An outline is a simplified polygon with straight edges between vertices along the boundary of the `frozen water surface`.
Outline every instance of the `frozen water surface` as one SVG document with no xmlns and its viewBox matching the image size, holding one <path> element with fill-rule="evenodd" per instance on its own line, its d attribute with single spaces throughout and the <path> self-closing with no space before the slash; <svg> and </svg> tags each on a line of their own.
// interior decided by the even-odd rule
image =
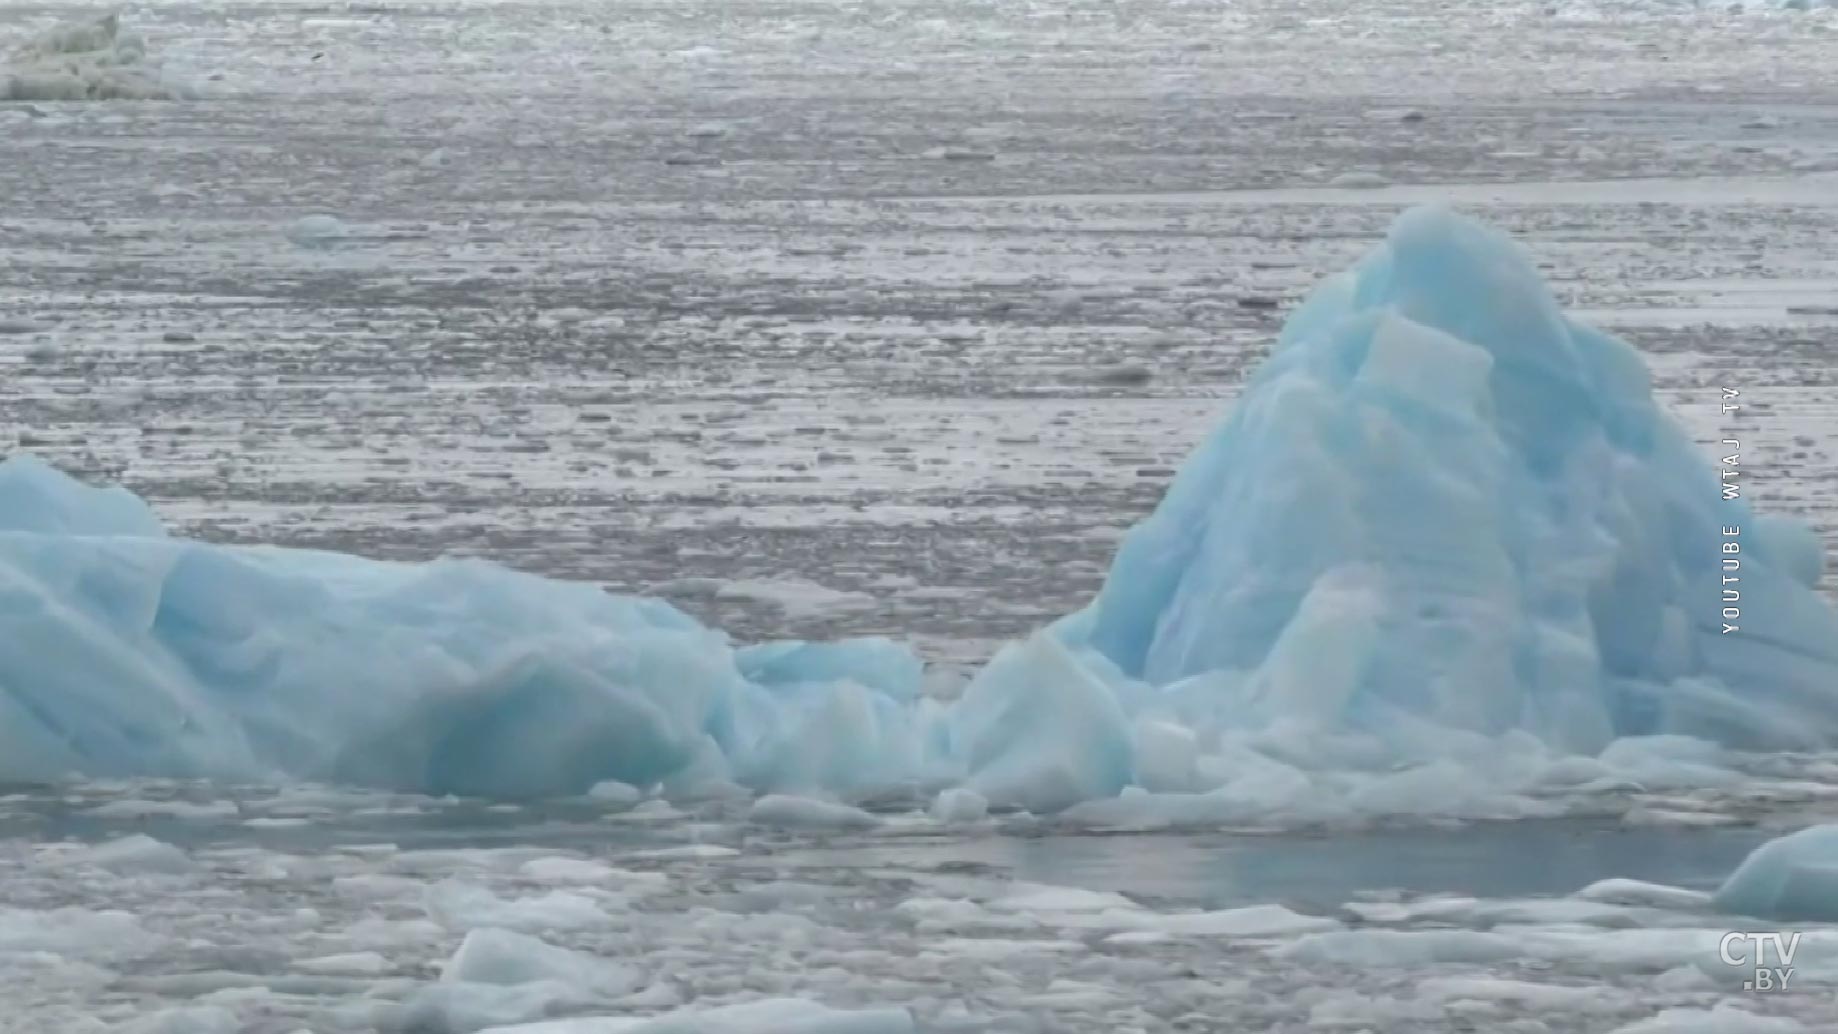
<svg viewBox="0 0 1838 1034">
<path fill-rule="evenodd" d="M 1570 310 L 1612 325 L 1642 348 L 1660 393 L 1705 445 L 1734 430 L 1760 505 L 1803 514 L 1833 542 L 1837 119 L 1832 11 L 1667 3 L 1089 4 L 210 4 L 139 3 L 127 20 L 165 72 L 200 89 L 186 102 L 0 104 L 1 434 L 74 470 L 123 480 L 186 534 L 416 558 L 456 552 L 669 598 L 748 639 L 914 633 L 927 657 L 962 663 L 1089 600 L 1123 530 L 1148 512 L 1305 288 L 1367 250 L 1402 205 L 1448 196 L 1527 242 Z M 874 830 L 750 823 L 747 802 L 493 804 L 317 791 L 94 783 L 0 801 L 0 1029 L 326 1033 L 401 1029 L 408 1008 L 452 1030 L 576 1015 L 736 1024 L 840 1023 L 955 1031 L 1489 1031 L 1536 1034 L 1828 1031 L 1834 1008 L 1831 928 L 1809 925 L 1788 993 L 1746 994 L 1715 943 L 1732 922 L 1687 895 L 1589 883 L 1625 877 L 1707 893 L 1761 839 L 1833 815 L 1834 759 L 1776 756 L 1712 786 L 1678 766 L 1636 782 L 1556 786 L 1572 819 L 1436 828 L 1380 817 L 1308 830 L 1132 834 L 1084 819 L 981 818 L 973 799 L 873 803 Z M 508 927 L 640 978 L 621 998 L 612 981 L 441 981 L 471 929 Z M 0 53 L 104 5 L 9 6 Z M 314 214 L 338 219 L 337 247 L 297 247 L 289 230 Z M 1760 403 L 1731 426 L 1715 409 L 1723 384 Z M 824 809 L 777 804 L 757 819 L 821 817 Z"/>
</svg>

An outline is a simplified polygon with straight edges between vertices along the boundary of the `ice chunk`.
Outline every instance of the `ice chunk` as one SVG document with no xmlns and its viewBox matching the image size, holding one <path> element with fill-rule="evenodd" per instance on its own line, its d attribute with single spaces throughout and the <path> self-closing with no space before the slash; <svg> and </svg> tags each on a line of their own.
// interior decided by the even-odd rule
<svg viewBox="0 0 1838 1034">
<path fill-rule="evenodd" d="M 870 829 L 880 824 L 880 820 L 870 813 L 857 808 L 833 802 L 782 795 L 768 795 L 755 802 L 749 813 L 750 820 L 758 824 L 794 828 L 837 830 L 855 830 Z"/>
<path fill-rule="evenodd" d="M 20 49 L 0 67 L 0 101 L 176 100 L 187 96 L 191 90 L 165 75 L 158 65 L 148 60 L 145 46 L 140 37 L 122 28 L 118 15 L 111 15 L 59 25 Z"/>
<path fill-rule="evenodd" d="M 736 662 L 744 676 L 759 684 L 785 692 L 803 686 L 847 680 L 877 690 L 899 700 L 910 700 L 919 697 L 925 674 L 923 663 L 908 649 L 887 639 L 865 638 L 828 643 L 794 641 L 759 644 L 736 651 Z"/>
<path fill-rule="evenodd" d="M 1838 743 L 1838 617 L 1804 584 L 1811 569 L 1805 536 L 1757 519 L 1746 500 L 1727 501 L 1692 441 L 1656 406 L 1641 359 L 1628 344 L 1564 318 L 1527 257 L 1503 237 L 1438 208 L 1408 212 L 1352 275 L 1331 281 L 1294 316 L 1227 421 L 1184 466 L 1154 514 L 1129 532 L 1091 610 L 1059 626 L 1068 646 L 1096 648 L 1127 677 L 1158 687 L 1213 673 L 1231 673 L 1206 720 L 1225 728 L 1359 730 L 1402 752 L 1435 751 L 1428 728 L 1496 735 L 1524 729 L 1558 750 L 1594 754 L 1618 736 L 1673 732 L 1764 750 Z M 1741 604 L 1725 603 L 1723 576 L 1740 572 Z"/>
<path fill-rule="evenodd" d="M 1153 792 L 1185 792 L 1197 789 L 1200 782 L 1198 766 L 1198 746 L 1193 730 L 1171 722 L 1153 719 L 1144 719 L 1137 722 L 1134 731 L 1135 784 Z"/>
<path fill-rule="evenodd" d="M 568 986 L 586 994 L 613 997 L 624 994 L 636 987 L 640 978 L 632 970 L 609 960 L 551 945 L 537 938 L 503 929 L 486 928 L 471 930 L 441 973 L 442 982 L 511 985 L 551 981 Z"/>
<path fill-rule="evenodd" d="M 94 911 L 78 908 L 64 908 L 45 911 L 0 907 L 0 953 L 48 952 L 77 958 L 98 959 L 139 956 L 155 949 L 162 943 L 160 938 L 144 929 L 133 915 L 120 911 Z"/>
<path fill-rule="evenodd" d="M 63 536 L 126 536 L 159 537 L 166 535 L 163 526 L 150 507 L 122 487 L 95 488 L 76 481 L 30 454 L 19 454 L 0 464 L 0 531 Z"/>
<path fill-rule="evenodd" d="M 311 249 L 324 249 L 333 247 L 347 239 L 350 234 L 349 228 L 342 220 L 328 214 L 314 214 L 302 217 L 288 226 L 286 234 L 289 240 L 299 247 Z"/>
<path fill-rule="evenodd" d="M 1649 883 L 1637 880 L 1616 878 L 1598 881 L 1577 892 L 1575 897 L 1582 900 L 1631 907 L 1643 907 L 1684 911 L 1704 911 L 1712 905 L 1712 896 L 1699 891 Z"/>
<path fill-rule="evenodd" d="M 747 680 L 727 639 L 660 601 L 609 595 L 593 586 L 552 582 L 473 561 L 402 565 L 309 551 L 218 547 L 168 538 L 143 504 L 125 492 L 87 488 L 23 455 L 0 464 L 0 781 L 50 780 L 67 775 L 317 779 L 441 793 L 532 796 L 578 793 L 607 780 L 643 787 L 680 774 L 706 753 L 761 787 L 800 784 L 841 791 L 908 777 L 926 740 L 908 727 L 924 716 L 891 694 L 863 685 L 870 658 L 894 692 L 909 694 L 912 681 L 885 646 L 812 649 L 811 682 L 791 682 L 791 659 L 751 655 L 761 683 Z M 860 676 L 820 682 L 826 672 Z"/>
<path fill-rule="evenodd" d="M 1766 843 L 1752 852 L 1719 888 L 1712 899 L 1716 907 L 1728 912 L 1779 920 L 1838 922 L 1838 823 L 1808 828 Z"/>
<path fill-rule="evenodd" d="M 136 834 L 89 848 L 75 856 L 72 861 L 119 873 L 154 873 L 171 874 L 187 872 L 196 868 L 189 856 L 179 848 L 143 834 Z"/>
<path fill-rule="evenodd" d="M 979 822 L 986 818 L 988 813 L 988 801 L 974 791 L 959 787 L 942 790 L 934 800 L 930 810 L 932 817 L 941 823 L 956 824 Z"/>
<path fill-rule="evenodd" d="M 1057 810 L 1086 799 L 1115 795 L 1129 780 L 1133 761 L 1129 724 L 1115 694 L 1051 635 L 1042 634 L 1004 650 L 971 682 L 951 714 L 953 746 L 972 770 L 969 786 L 990 802 L 1041 811 Z"/>
</svg>

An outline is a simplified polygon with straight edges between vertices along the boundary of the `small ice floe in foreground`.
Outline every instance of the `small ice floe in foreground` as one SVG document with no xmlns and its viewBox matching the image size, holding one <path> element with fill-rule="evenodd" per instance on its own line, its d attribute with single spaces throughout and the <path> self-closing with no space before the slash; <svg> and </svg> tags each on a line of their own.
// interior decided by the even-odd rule
<svg viewBox="0 0 1838 1034">
<path fill-rule="evenodd" d="M 333 247 L 346 240 L 350 236 L 348 226 L 341 220 L 328 214 L 313 214 L 301 218 L 290 224 L 286 232 L 288 239 L 301 248 L 324 249 Z"/>
<path fill-rule="evenodd" d="M 191 90 L 166 76 L 158 64 L 149 60 L 145 45 L 139 36 L 122 28 L 118 15 L 110 14 L 100 18 L 59 25 L 0 61 L 0 101 L 44 101 L 175 100 L 190 96 Z"/>
</svg>

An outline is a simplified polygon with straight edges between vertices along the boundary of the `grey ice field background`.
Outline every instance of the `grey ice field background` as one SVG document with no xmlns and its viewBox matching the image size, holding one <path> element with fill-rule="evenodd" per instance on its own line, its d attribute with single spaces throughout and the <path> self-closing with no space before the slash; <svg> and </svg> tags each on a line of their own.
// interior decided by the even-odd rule
<svg viewBox="0 0 1838 1034">
<path fill-rule="evenodd" d="M 178 104 L 0 105 L 0 442 L 131 486 L 187 534 L 416 558 L 459 553 L 669 598 L 746 638 L 889 633 L 960 666 L 1087 599 L 1121 531 L 1149 509 L 1179 461 L 1217 419 L 1303 290 L 1365 251 L 1403 204 L 1446 198 L 1507 228 L 1536 252 L 1567 304 L 1640 345 L 1662 392 L 1701 440 L 1741 437 L 1745 491 L 1838 537 L 1838 12 L 1655 3 L 925 2 L 155 3 L 128 8 L 128 21 L 202 99 Z M 794 993 L 838 1004 L 911 1004 L 927 1029 L 1036 1031 L 1387 1030 L 1592 1034 L 1726 1001 L 1828 1030 L 1832 983 L 1758 998 L 1703 970 L 1724 919 L 1560 896 L 1607 875 L 1704 886 L 1770 828 L 1833 813 L 1838 765 L 1788 758 L 1744 790 L 1625 788 L 1602 796 L 1598 819 L 1439 830 L 1106 838 L 1017 822 L 995 837 L 893 819 L 876 831 L 812 834 L 749 825 L 731 801 L 683 811 L 602 801 L 514 807 L 326 791 L 107 784 L 0 796 L 0 1032 L 373 1031 L 485 917 L 634 965 L 643 996 L 607 1013 Z M 1325 922 L 1350 923 L 1349 900 L 1403 894 L 1377 926 L 1427 936 L 1375 952 L 1294 949 L 1306 922 L 1240 912 L 1183 927 L 1173 913 L 1284 902 Z M 1131 894 L 1136 913 L 1093 927 L 1094 900 L 1027 898 L 1017 879 Z M 104 6 L 6 2 L 0 45 Z M 329 247 L 299 247 L 287 227 L 320 212 L 348 227 Z M 182 849 L 91 855 L 87 844 L 141 831 Z M 1715 412 L 1723 385 L 1751 404 L 1734 422 Z M 645 876 L 541 863 L 559 855 Z"/>
</svg>

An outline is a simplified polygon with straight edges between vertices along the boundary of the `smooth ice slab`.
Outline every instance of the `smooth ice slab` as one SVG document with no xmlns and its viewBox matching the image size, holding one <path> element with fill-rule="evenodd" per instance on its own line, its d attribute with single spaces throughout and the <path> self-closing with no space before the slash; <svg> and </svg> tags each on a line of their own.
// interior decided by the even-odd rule
<svg viewBox="0 0 1838 1034">
<path fill-rule="evenodd" d="M 999 653 L 949 706 L 926 697 L 921 663 L 894 642 L 775 643 L 739 648 L 669 605 L 459 560 L 407 566 L 320 552 L 213 546 L 167 537 L 148 507 L 123 491 L 87 488 L 25 456 L 0 464 L 0 781 L 83 775 L 317 779 L 499 797 L 581 793 L 600 783 L 695 794 L 734 786 L 790 796 L 764 804 L 760 819 L 862 818 L 829 799 L 898 785 L 961 788 L 944 812 L 955 819 L 1006 806 L 1047 812 L 1102 798 L 1086 817 L 1124 825 L 1417 813 L 1506 816 L 1537 813 L 1548 778 L 1720 785 L 1718 746 L 1773 751 L 1838 746 L 1838 620 L 1812 589 L 1822 574 L 1821 544 L 1806 526 L 1725 497 L 1707 459 L 1658 407 L 1632 347 L 1564 317 L 1526 256 L 1506 238 L 1440 209 L 1407 213 L 1367 261 L 1325 284 L 1295 314 L 1227 420 L 1186 463 L 1156 512 L 1130 532 L 1092 606 Z"/>
</svg>

